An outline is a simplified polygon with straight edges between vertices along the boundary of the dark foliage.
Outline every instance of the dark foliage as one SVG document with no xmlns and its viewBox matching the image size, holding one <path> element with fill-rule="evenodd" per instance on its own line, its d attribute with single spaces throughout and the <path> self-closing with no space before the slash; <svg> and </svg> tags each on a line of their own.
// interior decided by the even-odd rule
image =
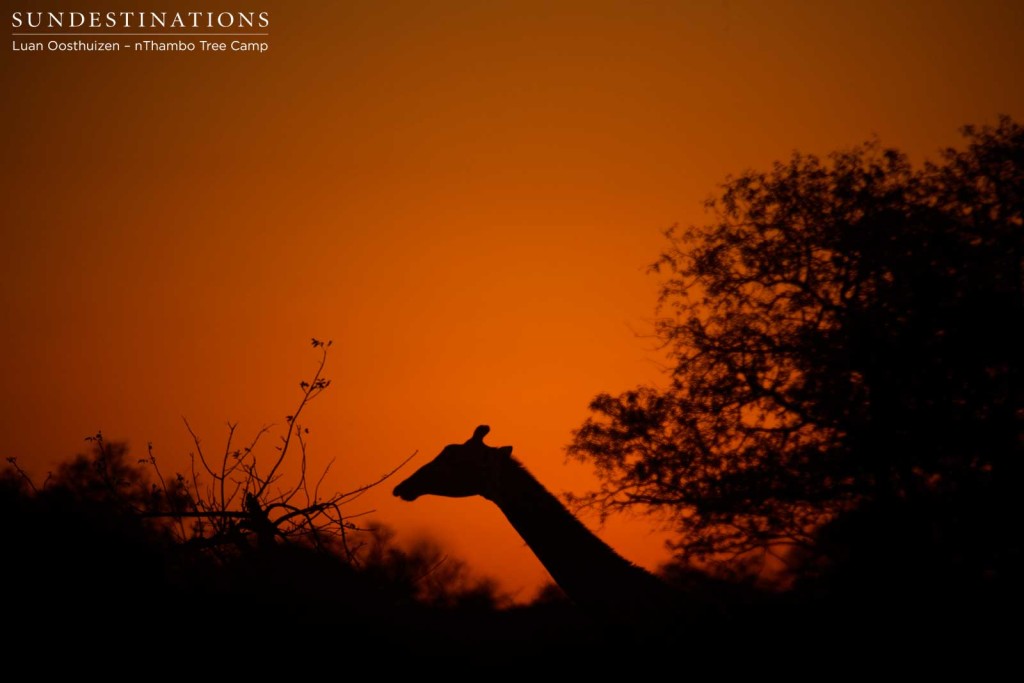
<svg viewBox="0 0 1024 683">
<path fill-rule="evenodd" d="M 249 631 L 267 637 L 290 628 L 316 629 L 353 645 L 372 644 L 409 652 L 446 639 L 455 642 L 468 637 L 486 639 L 489 631 L 462 626 L 466 613 L 494 616 L 507 600 L 491 582 L 473 577 L 462 563 L 425 541 L 407 548 L 396 545 L 388 531 L 377 527 L 362 534 L 358 552 L 300 536 L 267 545 L 248 545 L 246 552 L 210 552 L 210 546 L 179 535 L 174 518 L 150 514 L 152 504 L 163 505 L 143 466 L 132 464 L 123 444 L 94 440 L 92 451 L 63 464 L 44 486 L 36 487 L 14 463 L 0 473 L 0 513 L 7 522 L 0 580 L 6 594 L 6 619 L 26 629 L 45 627 L 48 637 L 87 636 L 99 627 L 112 638 L 141 633 L 165 634 L 183 631 L 201 635 L 216 629 Z"/>
<path fill-rule="evenodd" d="M 599 396 L 591 403 L 593 414 L 576 433 L 570 454 L 595 466 L 602 482 L 599 490 L 577 501 L 608 511 L 635 506 L 668 514 L 680 532 L 675 548 L 682 564 L 761 560 L 773 553 L 798 567 L 804 587 L 830 573 L 830 593 L 877 594 L 876 605 L 914 585 L 919 603 L 928 594 L 975 596 L 1015 583 L 1021 569 L 1021 537 L 1014 521 L 1021 482 L 1021 353 L 1024 348 L 1024 299 L 1022 295 L 1022 238 L 1024 222 L 1024 128 L 1004 116 L 996 127 L 965 128 L 966 147 L 944 151 L 940 161 L 915 170 L 903 153 L 871 143 L 824 158 L 799 154 L 765 172 L 750 171 L 728 180 L 708 207 L 716 217 L 711 224 L 668 232 L 669 247 L 652 269 L 664 276 L 656 333 L 672 361 L 666 384 Z"/>
<path fill-rule="evenodd" d="M 428 541 L 400 547 L 385 528 L 355 524 L 366 512 L 349 512 L 348 505 L 389 476 L 340 494 L 323 490 L 325 469 L 318 479 L 309 479 L 308 428 L 297 422 L 305 407 L 331 384 L 323 375 L 330 343 L 312 340 L 321 355 L 313 378 L 300 383 L 301 396 L 273 450 L 262 447 L 272 427 L 261 428 L 249 442 L 235 447 L 236 425 L 230 424 L 223 451 L 212 453 L 189 427 L 195 446 L 188 475 L 163 476 L 151 445 L 145 458 L 133 459 L 126 444 L 106 440 L 101 432 L 88 438 L 90 450 L 63 463 L 38 486 L 12 457 L 0 474 L 0 514 L 7 524 L 1 550 L 0 582 L 9 597 L 7 615 L 13 624 L 44 626 L 49 635 L 89 635 L 102 623 L 102 632 L 119 637 L 142 633 L 240 633 L 272 647 L 276 634 L 297 626 L 301 632 L 312 628 L 353 645 L 383 645 L 413 651 L 439 639 L 487 638 L 488 629 L 470 629 L 459 622 L 461 613 L 491 616 L 509 601 L 491 581 L 475 578 L 461 561 L 447 556 Z"/>
<path fill-rule="evenodd" d="M 130 646 L 133 656 L 162 655 L 181 646 L 213 658 L 213 670 L 243 666 L 238 659 L 278 663 L 294 659 L 298 642 L 330 643 L 329 650 L 346 659 L 383 659 L 414 664 L 424 658 L 477 663 L 508 656 L 511 647 L 518 657 L 573 658 L 612 648 L 618 651 L 669 643 L 669 630 L 655 641 L 638 643 L 636 625 L 596 622 L 564 600 L 550 599 L 534 605 L 512 605 L 491 580 L 476 578 L 459 559 L 449 557 L 434 543 L 424 540 L 400 547 L 389 530 L 376 526 L 354 535 L 350 550 L 297 536 L 270 545 L 248 544 L 244 552 L 210 552 L 210 546 L 180 536 L 174 518 L 146 514 L 145 503 L 156 491 L 142 467 L 130 464 L 122 444 L 94 441 L 90 453 L 75 458 L 38 489 L 15 465 L 0 472 L 0 515 L 10 522 L 3 540 L 0 581 L 5 593 L 5 618 L 17 631 L 10 643 L 24 643 L 37 651 L 47 648 L 81 652 L 88 662 L 99 665 L 109 654 Z M 644 625 L 643 632 L 660 636 L 654 623 Z M 126 475 L 115 479 L 106 476 L 111 471 Z"/>
</svg>

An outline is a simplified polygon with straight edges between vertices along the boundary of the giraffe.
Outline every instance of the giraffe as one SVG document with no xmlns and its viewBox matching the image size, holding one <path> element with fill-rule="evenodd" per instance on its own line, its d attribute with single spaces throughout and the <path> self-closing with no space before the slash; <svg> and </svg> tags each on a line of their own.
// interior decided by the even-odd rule
<svg viewBox="0 0 1024 683">
<path fill-rule="evenodd" d="M 394 488 L 393 494 L 407 502 L 428 494 L 450 497 L 482 496 L 497 505 L 568 598 L 582 608 L 605 615 L 614 615 L 659 612 L 676 603 L 679 595 L 651 573 L 625 559 L 588 529 L 513 456 L 511 446 L 493 447 L 484 443 L 483 438 L 491 429 L 481 424 L 466 443 L 447 445 L 435 459 L 424 465 Z"/>
</svg>

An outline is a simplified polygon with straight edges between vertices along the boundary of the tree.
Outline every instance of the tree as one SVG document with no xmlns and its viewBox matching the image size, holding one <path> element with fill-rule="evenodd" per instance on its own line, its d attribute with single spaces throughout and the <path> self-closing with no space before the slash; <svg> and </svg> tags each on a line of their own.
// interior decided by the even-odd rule
<svg viewBox="0 0 1024 683">
<path fill-rule="evenodd" d="M 982 510 L 927 531 L 951 547 L 978 533 L 970 559 L 975 576 L 1019 567 L 1019 533 L 1009 521 L 1021 467 L 1021 351 L 1024 347 L 1024 299 L 1022 295 L 1022 227 L 1024 219 L 1024 128 L 1004 116 L 995 127 L 965 127 L 966 148 L 944 150 L 939 161 L 914 169 L 905 154 L 872 142 L 822 158 L 798 153 L 766 172 L 749 171 L 725 181 L 720 196 L 707 202 L 711 224 L 667 231 L 668 247 L 651 269 L 662 276 L 655 335 L 670 359 L 666 384 L 597 396 L 590 405 L 592 414 L 575 433 L 569 455 L 594 466 L 601 484 L 575 502 L 608 511 L 639 507 L 668 514 L 680 534 L 673 548 L 683 562 L 751 558 L 798 547 L 803 555 L 833 552 L 822 536 L 829 523 L 872 506 L 931 505 Z"/>
<path fill-rule="evenodd" d="M 367 513 L 343 514 L 342 508 L 385 480 L 413 457 L 407 458 L 378 480 L 346 492 L 327 493 L 321 488 L 333 462 L 329 462 L 315 481 L 309 479 L 306 437 L 310 430 L 298 421 L 305 408 L 332 384 L 324 373 L 331 342 L 312 338 L 312 347 L 320 351 L 320 360 L 312 379 L 299 382 L 301 397 L 292 414 L 286 416 L 284 430 L 268 460 L 258 456 L 259 447 L 272 428 L 262 427 L 248 443 L 240 447 L 235 443 L 237 425 L 229 423 L 227 437 L 222 451 L 215 454 L 205 451 L 201 440 L 185 420 L 196 450 L 190 453 L 191 468 L 187 476 L 180 473 L 170 480 L 163 477 L 151 447 L 148 457 L 139 463 L 151 466 L 160 486 L 154 486 L 154 495 L 164 503 L 144 511 L 147 517 L 174 520 L 180 541 L 206 549 L 214 555 L 227 556 L 257 548 L 271 548 L 283 541 L 295 542 L 329 552 L 341 550 L 350 563 L 358 562 L 350 540 L 351 532 L 362 531 L 352 519 Z"/>
<path fill-rule="evenodd" d="M 276 444 L 267 444 L 274 426 L 261 427 L 249 441 L 239 446 L 237 424 L 230 424 L 222 448 L 211 450 L 185 422 L 194 443 L 189 471 L 165 478 L 151 445 L 145 458 L 134 457 L 125 443 L 106 439 L 101 431 L 87 438 L 89 450 L 62 463 L 38 486 L 13 456 L 0 471 L 0 515 L 11 523 L 0 545 L 6 560 L 0 567 L 0 586 L 22 597 L 11 616 L 22 625 L 36 621 L 56 622 L 68 630 L 85 629 L 100 613 L 113 612 L 132 630 L 185 621 L 192 623 L 228 623 L 273 630 L 289 619 L 308 628 L 325 625 L 350 645 L 382 642 L 409 647 L 419 633 L 395 626 L 405 618 L 445 621 L 442 612 L 492 613 L 509 602 L 493 581 L 476 577 L 461 560 L 446 555 L 430 541 L 399 545 L 380 524 L 358 524 L 369 512 L 349 510 L 349 506 L 404 465 L 412 455 L 377 480 L 344 492 L 326 490 L 324 482 L 333 460 L 314 477 L 306 441 L 309 430 L 299 421 L 309 404 L 332 384 L 324 375 L 330 343 L 312 339 L 320 360 L 310 379 L 300 382 L 297 404 L 280 427 Z"/>
</svg>

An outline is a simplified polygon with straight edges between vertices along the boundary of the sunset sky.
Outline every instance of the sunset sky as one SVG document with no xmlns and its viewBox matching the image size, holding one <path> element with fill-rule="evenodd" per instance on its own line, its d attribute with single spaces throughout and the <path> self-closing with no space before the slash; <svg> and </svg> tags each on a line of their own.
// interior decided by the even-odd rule
<svg viewBox="0 0 1024 683">
<path fill-rule="evenodd" d="M 814 2 L 719 0 L 642 2 L 275 1 L 129 3 L 93 1 L 45 3 L 52 10 L 255 10 L 269 12 L 268 53 L 15 53 L 9 35 L 2 59 L 4 106 L 2 321 L 3 451 L 38 476 L 87 447 L 84 437 L 101 430 L 109 440 L 126 440 L 141 458 L 149 441 L 165 470 L 183 469 L 192 446 L 183 416 L 211 449 L 222 446 L 229 420 L 247 438 L 268 422 L 282 426 L 319 358 L 309 339 L 333 339 L 326 373 L 334 382 L 305 414 L 313 470 L 335 459 L 326 487 L 345 491 L 375 479 L 415 451 L 420 453 L 395 479 L 360 498 L 351 508 L 393 528 L 402 541 L 429 535 L 521 599 L 530 599 L 547 574 L 497 510 L 481 498 L 401 501 L 389 493 L 399 478 L 486 422 L 491 445 L 513 445 L 515 454 L 554 492 L 583 491 L 593 483 L 588 466 L 566 462 L 565 449 L 594 395 L 662 381 L 662 359 L 650 334 L 658 281 L 645 271 L 664 245 L 663 229 L 707 220 L 701 204 L 729 174 L 766 166 L 797 151 L 822 154 L 876 137 L 922 161 L 959 142 L 960 125 L 994 123 L 1000 113 L 1024 119 L 1024 4 L 1016 0 L 900 2 L 857 0 Z M 583 520 L 626 556 L 651 569 L 667 558 L 662 535 L 649 519 Z M 7 2 L 8 34 L 11 13 L 41 4 Z"/>
</svg>

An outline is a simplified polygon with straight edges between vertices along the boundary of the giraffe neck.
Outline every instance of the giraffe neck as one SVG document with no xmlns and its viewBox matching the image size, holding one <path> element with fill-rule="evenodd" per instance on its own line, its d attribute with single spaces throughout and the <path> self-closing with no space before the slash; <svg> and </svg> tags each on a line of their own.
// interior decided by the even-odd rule
<svg viewBox="0 0 1024 683">
<path fill-rule="evenodd" d="M 651 574 L 627 561 L 583 525 L 568 509 L 516 460 L 508 458 L 485 496 L 497 505 L 553 578 L 571 600 L 581 606 L 610 609 L 621 607 L 640 608 L 664 604 L 667 588 Z"/>
</svg>

